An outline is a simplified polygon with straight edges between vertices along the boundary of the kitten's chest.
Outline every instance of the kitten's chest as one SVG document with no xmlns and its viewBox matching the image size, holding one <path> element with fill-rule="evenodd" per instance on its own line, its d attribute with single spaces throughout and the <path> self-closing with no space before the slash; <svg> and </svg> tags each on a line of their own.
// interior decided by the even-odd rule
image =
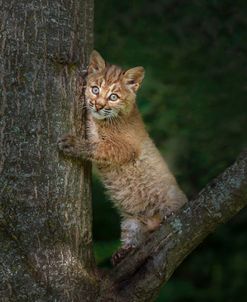
<svg viewBox="0 0 247 302">
<path fill-rule="evenodd" d="M 113 128 L 101 125 L 94 121 L 94 120 L 90 115 L 87 126 L 87 133 L 89 140 L 96 142 L 99 142 L 104 144 L 108 144 L 113 141 L 116 141 L 118 138 L 119 134 L 117 135 Z"/>
</svg>

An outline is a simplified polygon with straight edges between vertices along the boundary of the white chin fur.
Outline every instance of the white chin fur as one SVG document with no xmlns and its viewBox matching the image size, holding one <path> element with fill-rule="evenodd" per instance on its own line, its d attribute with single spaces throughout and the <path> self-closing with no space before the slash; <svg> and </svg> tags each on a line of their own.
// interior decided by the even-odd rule
<svg viewBox="0 0 247 302">
<path fill-rule="evenodd" d="M 91 111 L 92 114 L 94 118 L 99 119 L 100 120 L 108 118 L 107 117 L 103 115 L 102 115 L 99 113 L 95 111 Z"/>
</svg>

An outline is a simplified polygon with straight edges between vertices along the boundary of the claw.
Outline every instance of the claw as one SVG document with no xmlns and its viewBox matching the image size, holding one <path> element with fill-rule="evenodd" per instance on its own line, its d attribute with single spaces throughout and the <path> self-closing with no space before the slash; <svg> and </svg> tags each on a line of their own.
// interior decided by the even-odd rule
<svg viewBox="0 0 247 302">
<path fill-rule="evenodd" d="M 127 245 L 123 247 L 116 251 L 113 255 L 111 261 L 113 266 L 115 266 L 125 258 L 128 253 L 135 248 L 131 245 Z"/>
</svg>

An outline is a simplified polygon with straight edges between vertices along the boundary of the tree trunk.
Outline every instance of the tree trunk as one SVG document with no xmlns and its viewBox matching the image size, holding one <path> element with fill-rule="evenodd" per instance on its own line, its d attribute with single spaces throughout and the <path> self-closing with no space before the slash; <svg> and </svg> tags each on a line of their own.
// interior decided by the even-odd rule
<svg viewBox="0 0 247 302">
<path fill-rule="evenodd" d="M 57 137 L 71 129 L 83 134 L 83 121 L 82 76 L 87 64 L 88 57 L 92 49 L 93 0 L 55 0 L 49 1 L 39 0 L 28 0 L 1 1 L 1 72 L 1 94 L 0 115 L 1 121 L 0 144 L 0 276 L 0 301 L 81 301 L 81 297 L 87 297 L 88 301 L 93 301 L 97 291 L 97 286 L 94 275 L 94 260 L 92 252 L 91 211 L 91 188 L 90 179 L 91 167 L 90 163 L 83 163 L 60 158 L 56 146 Z"/>
<path fill-rule="evenodd" d="M 85 114 L 83 110 L 83 92 L 88 56 L 92 49 L 93 0 L 60 0 L 0 1 L 1 5 L 1 66 L 0 75 L 1 85 L 0 122 L 0 302 L 19 301 L 83 302 L 108 301 L 149 302 L 154 300 L 160 286 L 169 279 L 172 273 L 185 257 L 211 232 L 221 223 L 235 215 L 247 202 L 247 151 L 236 162 L 202 191 L 197 198 L 189 203 L 148 238 L 146 243 L 128 256 L 115 268 L 105 273 L 97 273 L 92 249 L 91 166 L 89 162 L 82 162 L 63 157 L 57 153 L 56 142 L 60 135 L 71 130 L 79 135 L 86 135 L 84 126 Z"/>
</svg>

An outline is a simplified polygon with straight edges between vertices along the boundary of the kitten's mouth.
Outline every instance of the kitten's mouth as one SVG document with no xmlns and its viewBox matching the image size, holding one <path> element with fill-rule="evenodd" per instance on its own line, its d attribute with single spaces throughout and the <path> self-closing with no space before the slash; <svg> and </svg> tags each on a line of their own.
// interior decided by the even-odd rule
<svg viewBox="0 0 247 302">
<path fill-rule="evenodd" d="M 111 119 L 117 116 L 117 112 L 114 111 L 110 109 L 105 109 L 105 108 L 98 110 L 96 110 L 96 108 L 90 106 L 90 110 L 94 118 L 102 120 L 103 119 Z"/>
<path fill-rule="evenodd" d="M 91 112 L 94 118 L 98 119 L 102 119 L 100 120 L 108 118 L 109 117 L 102 112 L 100 111 L 102 110 L 96 111 L 95 109 L 91 109 Z"/>
</svg>

